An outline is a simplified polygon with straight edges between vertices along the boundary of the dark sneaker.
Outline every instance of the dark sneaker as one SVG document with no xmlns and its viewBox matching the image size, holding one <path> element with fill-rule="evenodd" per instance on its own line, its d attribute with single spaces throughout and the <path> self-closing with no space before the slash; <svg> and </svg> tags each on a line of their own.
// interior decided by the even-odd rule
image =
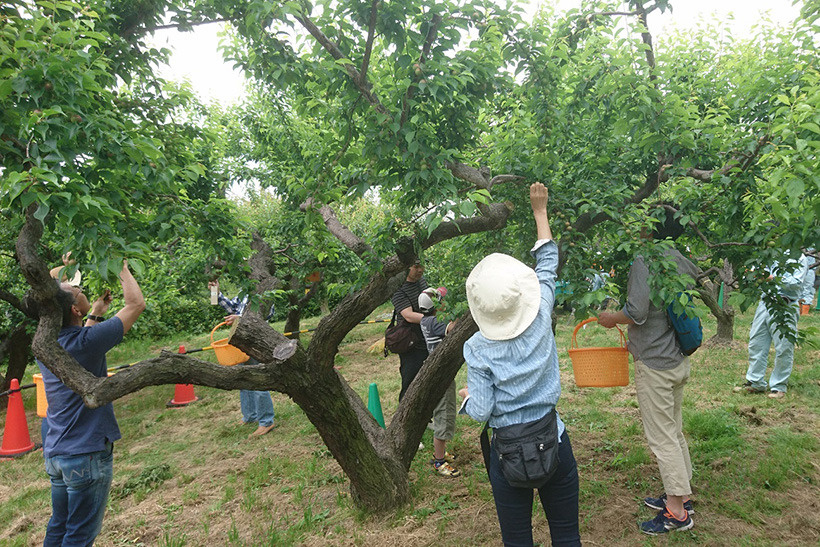
<svg viewBox="0 0 820 547">
<path fill-rule="evenodd" d="M 733 388 L 733 392 L 738 393 L 742 392 L 747 393 L 764 393 L 766 389 L 762 388 L 754 387 L 750 381 L 746 381 L 746 382 L 740 385 Z"/>
<path fill-rule="evenodd" d="M 672 531 L 681 531 L 691 529 L 694 524 L 688 512 L 683 520 L 679 520 L 666 510 L 661 510 L 654 519 L 640 523 L 640 530 L 649 535 L 657 535 L 666 533 Z"/>
<path fill-rule="evenodd" d="M 644 502 L 646 506 L 652 509 L 660 511 L 666 508 L 666 502 L 667 496 L 665 492 L 662 495 L 656 498 L 652 497 L 648 497 L 644 498 Z M 690 515 L 695 513 L 691 500 L 686 500 L 683 504 L 684 508 Z"/>
</svg>

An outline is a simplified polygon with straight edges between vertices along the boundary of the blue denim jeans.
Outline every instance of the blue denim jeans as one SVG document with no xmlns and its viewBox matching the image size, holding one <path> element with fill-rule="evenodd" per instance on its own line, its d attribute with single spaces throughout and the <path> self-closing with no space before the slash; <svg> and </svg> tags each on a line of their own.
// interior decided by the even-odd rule
<svg viewBox="0 0 820 547">
<path fill-rule="evenodd" d="M 552 546 L 580 546 L 579 519 L 579 481 L 576 462 L 566 430 L 561 437 L 559 449 L 559 465 L 554 475 L 545 485 L 537 490 L 549 525 Z M 532 527 L 533 489 L 511 487 L 501 471 L 495 451 L 491 448 L 490 466 L 489 475 L 501 530 L 503 543 L 507 547 L 533 547 Z"/>
<path fill-rule="evenodd" d="M 274 420 L 274 410 L 271 396 L 268 391 L 262 391 L 240 390 L 240 404 L 243 417 L 243 422 L 249 423 L 254 422 L 258 422 L 260 426 L 267 427 L 273 424 Z"/>
<path fill-rule="evenodd" d="M 258 422 L 259 426 L 266 427 L 271 426 L 274 421 L 274 410 L 271 396 L 268 391 L 240 390 L 240 405 L 244 423 L 251 423 Z M 251 358 L 241 365 L 258 365 L 259 361 Z"/>
<path fill-rule="evenodd" d="M 45 467 L 51 481 L 52 505 L 52 515 L 48 524 L 43 547 L 91 546 L 100 531 L 107 502 L 113 475 L 113 443 L 108 443 L 104 451 L 72 456 L 54 456 L 45 458 Z"/>
</svg>

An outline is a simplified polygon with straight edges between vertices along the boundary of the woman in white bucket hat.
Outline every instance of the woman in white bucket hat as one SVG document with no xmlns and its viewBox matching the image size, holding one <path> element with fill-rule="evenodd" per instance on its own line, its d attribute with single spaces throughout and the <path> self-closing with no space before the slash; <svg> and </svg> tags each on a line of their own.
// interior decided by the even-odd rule
<svg viewBox="0 0 820 547">
<path fill-rule="evenodd" d="M 491 254 L 477 264 L 467 279 L 466 290 L 471 313 L 480 330 L 464 344 L 464 357 L 468 367 L 468 387 L 459 392 L 466 397 L 462 410 L 478 421 L 487 421 L 494 432 L 489 454 L 488 469 L 504 545 L 533 546 L 531 514 L 534 488 L 512 486 L 504 474 L 496 442 L 501 430 L 509 426 L 538 424 L 553 415 L 552 427 L 558 436 L 557 465 L 546 481 L 536 486 L 548 521 L 552 545 L 580 545 L 578 513 L 578 471 L 564 423 L 553 412 L 560 396 L 560 381 L 556 346 L 551 324 L 558 256 L 557 245 L 552 239 L 546 208 L 549 193 L 542 183 L 536 183 L 530 186 L 530 198 L 537 229 L 537 241 L 531 252 L 536 261 L 535 271 L 507 254 Z"/>
</svg>

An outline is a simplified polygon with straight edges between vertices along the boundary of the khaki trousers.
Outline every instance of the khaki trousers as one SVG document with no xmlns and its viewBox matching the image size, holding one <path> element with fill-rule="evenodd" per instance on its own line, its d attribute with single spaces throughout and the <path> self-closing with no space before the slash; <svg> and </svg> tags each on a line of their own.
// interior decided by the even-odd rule
<svg viewBox="0 0 820 547">
<path fill-rule="evenodd" d="M 665 493 L 672 496 L 687 496 L 691 494 L 692 469 L 688 446 L 682 430 L 682 409 L 683 389 L 689 378 L 690 372 L 690 361 L 685 357 L 679 366 L 670 370 L 653 370 L 640 361 L 635 361 L 635 380 L 640 411 L 645 434 L 650 448 L 657 459 Z"/>
</svg>

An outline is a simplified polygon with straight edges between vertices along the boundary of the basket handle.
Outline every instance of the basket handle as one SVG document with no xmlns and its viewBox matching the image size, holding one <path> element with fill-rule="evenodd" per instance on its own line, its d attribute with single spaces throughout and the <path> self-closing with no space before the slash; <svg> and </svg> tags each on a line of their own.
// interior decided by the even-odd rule
<svg viewBox="0 0 820 547">
<path fill-rule="evenodd" d="M 212 346 L 214 346 L 214 332 L 220 327 L 229 323 L 223 321 L 216 325 L 212 330 L 210 334 L 211 347 Z"/>
<path fill-rule="evenodd" d="M 577 343 L 576 336 L 579 330 L 585 325 L 591 322 L 597 322 L 597 317 L 591 317 L 579 323 L 575 328 L 572 335 L 571 342 L 571 348 L 579 348 Z M 626 339 L 623 332 L 618 325 L 614 325 L 618 330 L 620 337 L 621 347 L 626 348 Z"/>
</svg>

